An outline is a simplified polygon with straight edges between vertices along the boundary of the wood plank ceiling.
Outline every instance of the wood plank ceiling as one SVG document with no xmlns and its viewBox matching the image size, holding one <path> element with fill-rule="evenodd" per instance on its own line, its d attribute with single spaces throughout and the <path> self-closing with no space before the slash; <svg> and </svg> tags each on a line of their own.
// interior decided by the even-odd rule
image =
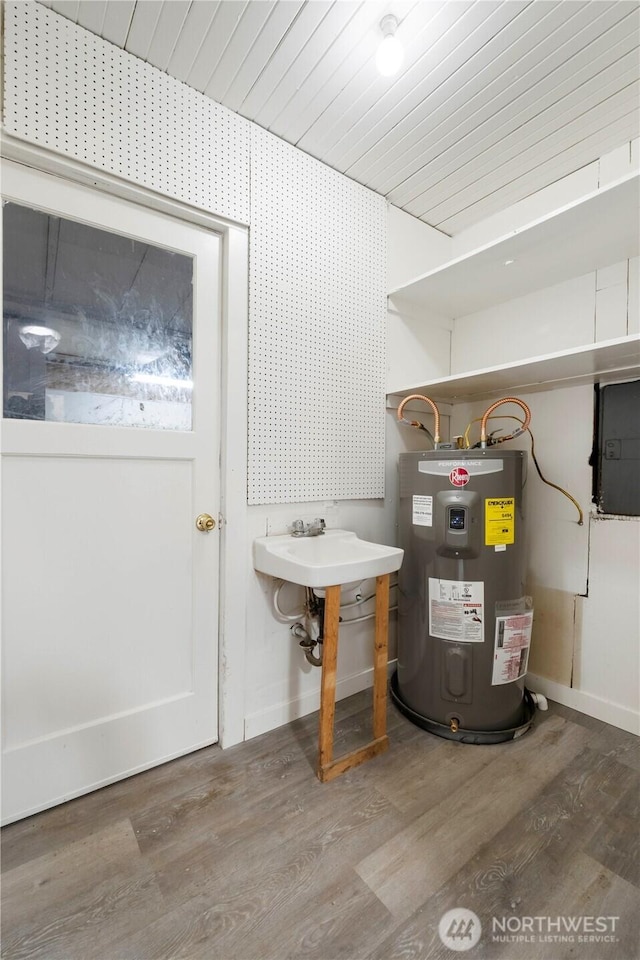
<svg viewBox="0 0 640 960">
<path fill-rule="evenodd" d="M 387 198 L 391 202 L 451 236 L 639 136 L 639 3 L 634 0 L 443 0 L 383 0 L 305 0 L 41 0 L 56 11 L 182 81 Z M 405 52 L 404 69 L 392 79 L 378 76 L 373 58 L 382 35 L 378 23 L 387 12 L 396 15 Z"/>
</svg>

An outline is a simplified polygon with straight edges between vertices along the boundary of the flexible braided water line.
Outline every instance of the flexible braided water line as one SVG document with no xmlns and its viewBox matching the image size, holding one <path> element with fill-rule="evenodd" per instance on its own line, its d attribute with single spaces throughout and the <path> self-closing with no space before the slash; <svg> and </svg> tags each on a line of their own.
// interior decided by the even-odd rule
<svg viewBox="0 0 640 960">
<path fill-rule="evenodd" d="M 487 438 L 487 422 L 491 414 L 501 405 L 507 403 L 514 403 L 520 406 L 524 413 L 525 417 L 524 421 L 520 430 L 516 431 L 512 438 L 525 432 L 528 428 L 531 421 L 531 411 L 527 404 L 519 398 L 511 397 L 505 397 L 494 402 L 484 413 L 481 422 L 480 442 L 482 446 L 486 446 Z"/>
<path fill-rule="evenodd" d="M 409 420 L 403 417 L 403 410 L 408 403 L 413 400 L 421 400 L 431 406 L 434 414 L 434 440 L 435 444 L 440 443 L 440 414 L 437 406 L 433 400 L 423 395 L 414 394 L 404 398 L 400 404 L 397 411 L 397 418 L 399 422 L 403 422 L 412 426 L 422 426 L 418 421 Z"/>
</svg>

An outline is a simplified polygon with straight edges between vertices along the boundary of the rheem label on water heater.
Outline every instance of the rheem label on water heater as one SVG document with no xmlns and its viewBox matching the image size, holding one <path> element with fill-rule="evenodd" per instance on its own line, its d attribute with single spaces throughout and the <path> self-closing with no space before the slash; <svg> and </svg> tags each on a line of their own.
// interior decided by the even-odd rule
<svg viewBox="0 0 640 960">
<path fill-rule="evenodd" d="M 429 578 L 429 632 L 431 636 L 446 640 L 462 642 L 484 642 L 484 581 L 457 581 Z"/>
<path fill-rule="evenodd" d="M 427 526 L 431 527 L 433 524 L 433 497 L 424 495 L 413 495 L 412 499 L 413 503 L 412 516 L 412 521 L 413 525 Z"/>
<path fill-rule="evenodd" d="M 470 475 L 468 471 L 465 467 L 454 467 L 449 474 L 449 479 L 452 485 L 459 487 L 465 486 L 470 481 Z"/>
</svg>

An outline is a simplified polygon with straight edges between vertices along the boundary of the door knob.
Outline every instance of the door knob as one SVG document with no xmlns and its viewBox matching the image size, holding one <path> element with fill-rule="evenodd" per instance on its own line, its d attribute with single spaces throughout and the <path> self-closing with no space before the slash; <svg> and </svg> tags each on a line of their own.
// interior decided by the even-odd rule
<svg viewBox="0 0 640 960">
<path fill-rule="evenodd" d="M 199 531 L 204 532 L 208 532 L 214 529 L 216 525 L 216 522 L 210 514 L 206 513 L 201 513 L 196 519 L 196 526 Z"/>
</svg>

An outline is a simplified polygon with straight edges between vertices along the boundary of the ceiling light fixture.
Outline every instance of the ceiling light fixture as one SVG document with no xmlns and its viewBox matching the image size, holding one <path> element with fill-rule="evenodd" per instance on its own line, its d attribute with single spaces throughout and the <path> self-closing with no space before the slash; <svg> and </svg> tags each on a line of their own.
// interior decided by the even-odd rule
<svg viewBox="0 0 640 960">
<path fill-rule="evenodd" d="M 55 329 L 45 326 L 34 324 L 20 326 L 19 331 L 19 338 L 28 350 L 36 348 L 43 354 L 47 354 L 56 349 L 61 339 L 61 334 Z"/>
<path fill-rule="evenodd" d="M 380 22 L 380 28 L 384 37 L 379 46 L 376 55 L 376 66 L 379 73 L 383 76 L 393 76 L 399 71 L 404 59 L 404 49 L 396 34 L 398 26 L 398 20 L 393 14 L 387 14 Z"/>
</svg>

